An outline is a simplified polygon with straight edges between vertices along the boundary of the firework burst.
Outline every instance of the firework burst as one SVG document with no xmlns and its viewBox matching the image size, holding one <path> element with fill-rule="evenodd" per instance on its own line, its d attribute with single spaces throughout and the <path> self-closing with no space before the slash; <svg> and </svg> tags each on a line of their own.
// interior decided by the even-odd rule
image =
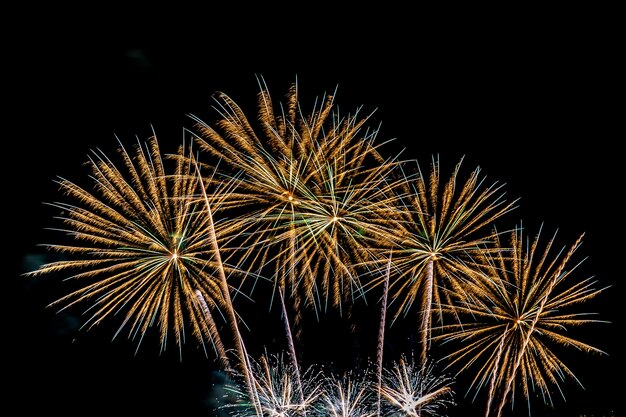
<svg viewBox="0 0 626 417">
<path fill-rule="evenodd" d="M 555 386 L 562 395 L 560 381 L 570 378 L 580 383 L 572 371 L 559 357 L 554 348 L 573 348 L 579 351 L 598 353 L 603 352 L 566 334 L 568 330 L 587 324 L 600 322 L 590 314 L 576 312 L 574 308 L 598 295 L 603 289 L 594 289 L 595 281 L 591 278 L 577 280 L 574 272 L 581 262 L 572 264 L 574 254 L 582 242 L 582 235 L 568 251 L 552 252 L 556 234 L 541 248 L 541 229 L 533 241 L 524 243 L 521 227 L 510 234 L 510 246 L 498 240 L 497 245 L 503 250 L 485 253 L 484 279 L 480 290 L 453 309 L 464 316 L 463 324 L 451 324 L 443 327 L 436 340 L 463 344 L 446 358 L 451 366 L 461 366 L 461 372 L 478 367 L 469 390 L 488 390 L 486 416 L 501 416 L 506 403 L 514 404 L 515 390 L 520 387 L 523 397 L 529 401 L 532 392 L 537 392 L 546 404 L 553 405 L 550 386 Z"/>
<path fill-rule="evenodd" d="M 383 400 L 383 416 L 432 417 L 438 416 L 449 407 L 455 404 L 453 398 L 454 393 L 451 387 L 453 380 L 449 377 L 436 375 L 434 363 L 421 364 L 417 365 L 414 361 L 408 361 L 404 356 L 389 368 L 384 370 L 382 383 L 378 390 Z"/>
<path fill-rule="evenodd" d="M 310 415 L 314 412 L 315 404 L 322 393 L 322 374 L 310 368 L 300 376 L 299 370 L 291 365 L 291 361 L 285 361 L 282 354 L 270 356 L 266 354 L 257 361 L 250 360 L 250 367 L 254 382 L 260 412 L 262 416 L 279 417 L 298 417 Z M 237 384 L 227 386 L 233 398 L 221 408 L 233 416 L 247 416 L 256 415 L 248 392 L 241 390 Z"/>
<path fill-rule="evenodd" d="M 224 350 L 213 315 L 225 307 L 225 296 L 216 271 L 224 266 L 217 263 L 212 243 L 211 220 L 207 215 L 206 201 L 200 197 L 203 187 L 194 165 L 181 145 L 176 158 L 172 159 L 173 172 L 168 175 L 156 138 L 152 137 L 144 144 L 138 143 L 132 155 L 119 143 L 120 167 L 99 151 L 94 151 L 88 162 L 94 184 L 91 191 L 65 179 L 59 179 L 58 184 L 68 201 L 50 204 L 62 211 L 58 218 L 65 226 L 56 230 L 68 236 L 71 243 L 42 245 L 63 255 L 64 259 L 46 264 L 27 275 L 59 274 L 66 275 L 79 287 L 51 304 L 65 310 L 79 304 L 90 303 L 83 328 L 90 329 L 107 319 L 120 315 L 122 322 L 115 335 L 126 329 L 130 338 L 139 339 L 138 347 L 150 327 L 158 327 L 162 351 L 166 348 L 167 340 L 173 334 L 176 345 L 182 347 L 188 329 L 204 347 L 209 341 L 222 361 L 226 361 Z M 210 203 L 219 205 L 218 199 Z"/>
<path fill-rule="evenodd" d="M 515 202 L 506 202 L 501 183 L 486 184 L 479 168 L 474 169 L 464 183 L 460 184 L 462 160 L 458 162 L 448 182 L 444 183 L 441 176 L 439 159 L 433 158 L 430 175 L 424 176 L 418 164 L 416 175 L 407 176 L 408 191 L 398 204 L 402 207 L 400 219 L 397 223 L 396 246 L 393 251 L 394 278 L 390 284 L 390 305 L 397 304 L 394 320 L 401 315 L 406 315 L 413 304 L 418 302 L 420 320 L 419 331 L 422 347 L 421 359 L 426 361 L 434 312 L 440 320 L 443 316 L 437 307 L 451 296 L 463 297 L 475 287 L 472 282 L 480 255 L 486 250 L 484 244 L 494 237 L 483 231 L 497 219 L 515 208 Z"/>
<path fill-rule="evenodd" d="M 364 295 L 357 266 L 371 254 L 369 248 L 390 240 L 389 218 L 396 209 L 392 190 L 397 181 L 393 179 L 393 172 L 398 160 L 383 159 L 375 142 L 377 131 L 364 127 L 370 116 L 361 118 L 358 111 L 354 115 L 341 116 L 334 108 L 333 96 L 329 96 L 308 115 L 304 114 L 298 101 L 297 89 L 294 85 L 281 112 L 277 113 L 267 88 L 263 86 L 259 95 L 258 115 L 260 128 L 255 128 L 238 106 L 224 94 L 217 95 L 218 108 L 221 118 L 214 128 L 198 119 L 198 142 L 201 149 L 218 158 L 224 170 L 237 179 L 237 189 L 230 194 L 228 204 L 237 210 L 237 215 L 223 233 L 235 238 L 228 246 L 235 249 L 232 256 L 245 261 L 248 270 L 258 273 L 268 271 L 275 278 L 276 286 L 294 299 L 296 307 L 302 300 L 316 308 L 329 305 L 337 307 L 354 296 Z"/>
<path fill-rule="evenodd" d="M 369 372 L 367 369 L 360 372 L 346 372 L 342 375 L 332 374 L 326 377 L 325 385 L 325 389 L 320 399 L 319 416 L 338 417 L 372 417 L 377 415 Z"/>
</svg>

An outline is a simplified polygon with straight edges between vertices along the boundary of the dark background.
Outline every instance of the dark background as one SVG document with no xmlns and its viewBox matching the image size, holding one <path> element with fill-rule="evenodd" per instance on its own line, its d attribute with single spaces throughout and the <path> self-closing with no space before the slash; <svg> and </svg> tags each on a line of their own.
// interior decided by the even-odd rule
<svg viewBox="0 0 626 417">
<path fill-rule="evenodd" d="M 125 143 L 147 138 L 154 128 L 164 151 L 174 151 L 194 115 L 213 121 L 212 93 L 223 91 L 254 115 L 258 75 L 263 76 L 277 101 L 297 78 L 304 106 L 312 106 L 314 99 L 337 89 L 336 102 L 343 113 L 363 106 L 364 114 L 375 110 L 371 126 L 381 123 L 380 140 L 395 138 L 390 153 L 406 148 L 404 155 L 428 164 L 432 153 L 453 164 L 463 155 L 469 167 L 480 166 L 489 179 L 506 183 L 507 195 L 522 200 L 513 222 L 521 220 L 531 236 L 543 222 L 546 238 L 556 230 L 560 245 L 569 246 L 584 232 L 583 252 L 589 257 L 581 270 L 597 278 L 600 286 L 610 286 L 592 306 L 610 324 L 595 326 L 583 338 L 609 355 L 572 355 L 571 366 L 586 389 L 566 383 L 566 402 L 556 395 L 556 413 L 533 404 L 534 416 L 618 415 L 623 352 L 618 339 L 623 334 L 622 281 L 623 202 L 623 80 L 621 28 L 615 25 L 612 10 L 563 9 L 554 11 L 410 10 L 341 10 L 321 7 L 284 16 L 263 8 L 152 9 L 26 10 L 5 16 L 19 24 L 4 36 L 5 102 L 5 217 L 9 251 L 10 275 L 6 277 L 4 344 L 9 406 L 20 416 L 41 412 L 80 415 L 93 412 L 148 413 L 174 409 L 178 415 L 207 415 L 217 381 L 212 362 L 191 344 L 184 348 L 182 361 L 173 345 L 160 355 L 156 341 L 135 351 L 136 343 L 111 339 L 113 329 L 106 326 L 88 333 L 75 330 L 79 317 L 57 315 L 44 307 L 61 291 L 53 282 L 27 280 L 18 274 L 36 268 L 44 253 L 38 248 L 55 213 L 41 203 L 59 199 L 53 181 L 57 175 L 75 179 L 90 149 L 98 147 L 112 156 L 117 136 Z M 328 332 L 319 324 L 316 340 L 304 345 L 331 362 L 349 361 L 339 328 Z M 459 415 L 480 414 L 481 406 L 467 406 Z"/>
</svg>

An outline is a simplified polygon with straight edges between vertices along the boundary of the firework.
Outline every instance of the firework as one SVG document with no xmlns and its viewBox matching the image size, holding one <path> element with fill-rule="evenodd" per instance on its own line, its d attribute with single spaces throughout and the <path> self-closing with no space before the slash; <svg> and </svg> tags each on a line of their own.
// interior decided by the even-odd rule
<svg viewBox="0 0 626 417">
<path fill-rule="evenodd" d="M 307 116 L 298 103 L 297 87 L 293 86 L 289 93 L 283 112 L 277 114 L 266 86 L 261 88 L 258 114 L 260 128 L 255 128 L 238 106 L 226 95 L 220 94 L 217 99 L 221 120 L 212 127 L 198 119 L 198 142 L 201 149 L 220 159 L 221 169 L 237 179 L 237 188 L 230 194 L 228 203 L 237 213 L 230 225 L 222 231 L 233 239 L 228 246 L 235 249 L 232 256 L 244 260 L 248 270 L 258 273 L 265 271 L 275 277 L 276 286 L 294 299 L 296 306 L 303 300 L 314 307 L 331 305 L 337 307 L 354 296 L 361 296 L 363 287 L 356 265 L 362 265 L 371 252 L 369 248 L 390 240 L 389 218 L 395 210 L 393 188 L 397 181 L 393 177 L 397 160 L 383 159 L 375 142 L 377 131 L 365 128 L 369 116 L 361 118 L 358 111 L 354 115 L 341 116 L 338 111 L 333 111 L 333 97 L 329 96 Z"/>
<path fill-rule="evenodd" d="M 452 377 L 435 375 L 435 363 L 417 364 L 413 361 L 409 361 L 403 356 L 389 368 L 384 370 L 382 384 L 378 389 L 383 401 L 383 416 L 432 417 L 438 416 L 449 407 L 454 405 L 452 385 Z"/>
<path fill-rule="evenodd" d="M 474 169 L 464 183 L 460 184 L 462 160 L 458 162 L 447 183 L 443 184 L 438 157 L 433 159 L 429 176 L 423 175 L 418 164 L 416 175 L 407 175 L 407 194 L 397 203 L 401 208 L 401 219 L 397 222 L 396 245 L 393 252 L 394 277 L 390 285 L 390 306 L 397 304 L 394 320 L 407 313 L 414 303 L 418 302 L 420 320 L 419 331 L 422 347 L 422 361 L 426 360 L 432 324 L 432 317 L 440 304 L 451 294 L 460 297 L 473 290 L 472 278 L 481 254 L 485 251 L 483 244 L 494 237 L 483 231 L 497 219 L 515 208 L 515 202 L 506 202 L 501 184 L 496 183 L 488 184 L 478 168 Z M 440 310 L 437 317 L 442 317 Z"/>
<path fill-rule="evenodd" d="M 182 347 L 188 329 L 204 347 L 210 341 L 221 360 L 225 363 L 224 350 L 213 315 L 220 318 L 225 305 L 224 289 L 218 277 L 218 269 L 224 269 L 215 256 L 211 226 L 212 219 L 207 216 L 206 201 L 199 197 L 204 186 L 196 173 L 196 168 L 181 145 L 177 158 L 172 159 L 173 172 L 168 175 L 156 138 L 152 137 L 144 144 L 138 143 L 132 155 L 120 144 L 118 150 L 122 161 L 119 167 L 100 151 L 93 151 L 88 163 L 93 181 L 91 191 L 65 179 L 60 179 L 57 183 L 68 201 L 51 203 L 62 212 L 58 218 L 64 226 L 55 230 L 67 235 L 69 243 L 54 243 L 42 245 L 63 255 L 62 259 L 42 266 L 28 275 L 60 274 L 79 287 L 51 304 L 63 310 L 88 303 L 87 316 L 83 328 L 90 329 L 107 319 L 121 316 L 121 323 L 114 336 L 126 330 L 129 338 L 142 340 L 150 327 L 158 327 L 162 351 L 166 348 L 168 338 L 173 334 L 176 345 Z M 216 199 L 210 204 L 220 205 Z M 227 273 L 236 272 L 230 268 Z"/>
<path fill-rule="evenodd" d="M 267 88 L 263 83 L 259 96 L 257 126 L 253 125 L 239 106 L 224 94 L 218 94 L 216 100 L 220 118 L 214 127 L 197 118 L 195 138 L 201 150 L 219 159 L 218 183 L 234 181 L 235 187 L 225 198 L 224 207 L 230 210 L 230 221 L 223 223 L 217 231 L 227 259 L 254 275 L 271 277 L 280 300 L 281 313 L 293 368 L 298 372 L 299 364 L 285 300 L 291 300 L 295 339 L 302 339 L 302 306 L 312 306 L 316 313 L 330 305 L 341 310 L 346 303 L 351 307 L 354 298 L 364 295 L 360 268 L 375 252 L 374 247 L 383 246 L 390 240 L 392 229 L 388 226 L 395 210 L 394 177 L 397 160 L 386 160 L 381 156 L 375 143 L 377 131 L 364 127 L 369 117 L 361 118 L 358 111 L 353 115 L 343 116 L 333 109 L 333 97 L 329 96 L 307 116 L 300 106 L 296 84 L 289 92 L 286 105 L 277 113 Z"/>
<path fill-rule="evenodd" d="M 572 265 L 573 256 L 582 242 L 582 235 L 566 254 L 563 250 L 552 252 L 556 233 L 541 250 L 541 229 L 533 241 L 524 243 L 522 232 L 521 228 L 511 231 L 510 246 L 497 239 L 497 245 L 503 250 L 485 253 L 484 279 L 480 290 L 457 306 L 454 311 L 465 316 L 463 323 L 444 326 L 436 340 L 463 343 L 453 353 L 446 357 L 450 366 L 460 365 L 462 372 L 478 367 L 469 390 L 488 390 L 486 416 L 501 416 L 505 405 L 514 402 L 516 388 L 520 388 L 525 399 L 529 400 L 531 393 L 538 393 L 545 403 L 552 405 L 552 385 L 562 393 L 560 382 L 569 377 L 580 383 L 572 371 L 559 357 L 555 348 L 571 348 L 585 352 L 604 353 L 598 349 L 575 339 L 568 330 L 587 324 L 601 322 L 587 313 L 576 312 L 575 308 L 599 294 L 603 289 L 594 289 L 595 281 L 591 278 L 577 280 L 574 273 L 581 262 Z"/>
<path fill-rule="evenodd" d="M 233 415 L 329 417 L 436 416 L 453 403 L 450 377 L 437 377 L 428 359 L 431 340 L 461 347 L 443 358 L 460 373 L 477 369 L 468 391 L 487 392 L 486 416 L 501 416 L 520 390 L 527 402 L 536 393 L 552 406 L 552 386 L 562 392 L 560 382 L 575 375 L 556 354 L 556 345 L 599 354 L 603 351 L 565 335 L 565 330 L 598 321 L 586 314 L 569 311 L 599 294 L 592 279 L 572 282 L 577 265 L 569 266 L 583 236 L 568 251 L 551 254 L 553 238 L 541 253 L 539 236 L 524 248 L 520 227 L 504 245 L 494 223 L 516 207 L 516 201 L 506 201 L 502 184 L 486 182 L 478 167 L 463 182 L 460 159 L 447 182 L 442 179 L 439 158 L 433 158 L 430 172 L 424 175 L 418 163 L 414 174 L 405 175 L 415 162 L 383 157 L 377 140 L 378 130 L 366 127 L 371 115 L 339 113 L 330 94 L 306 113 L 301 106 L 295 83 L 283 103 L 276 107 L 262 79 L 254 124 L 234 101 L 220 92 L 216 97 L 217 123 L 212 126 L 194 116 L 193 144 L 211 158 L 201 164 L 190 147 L 180 146 L 177 153 L 164 159 L 154 136 L 129 152 L 119 143 L 120 165 L 98 150 L 90 154 L 91 189 L 64 179 L 57 181 L 66 201 L 50 204 L 61 211 L 57 219 L 65 241 L 43 245 L 61 257 L 26 275 L 61 275 L 71 290 L 49 305 L 63 310 L 86 305 L 84 328 L 89 330 L 106 320 L 122 317 L 114 337 L 124 333 L 141 344 L 149 330 L 157 330 L 162 351 L 172 338 L 181 351 L 189 333 L 207 350 L 212 349 L 234 384 L 229 387 L 234 403 L 222 408 Z M 317 315 L 331 307 L 350 312 L 354 301 L 376 287 L 382 291 L 375 368 L 339 374 L 300 370 L 286 300 L 293 302 L 295 334 L 301 330 L 302 308 L 311 306 Z M 248 355 L 232 300 L 249 281 L 268 278 L 278 299 L 289 351 L 288 357 L 263 355 L 257 363 Z M 404 358 L 383 369 L 383 353 L 388 307 L 396 308 L 393 321 L 405 316 L 417 305 L 419 319 L 420 365 Z M 232 368 L 220 335 L 220 319 L 230 326 L 239 366 Z"/>
<path fill-rule="evenodd" d="M 261 416 L 290 417 L 311 415 L 314 411 L 316 402 L 322 393 L 322 375 L 319 371 L 315 371 L 311 368 L 300 375 L 299 370 L 291 365 L 291 361 L 285 361 L 282 355 L 271 355 L 265 354 L 257 361 L 250 360 L 250 367 L 255 384 L 255 388 Z M 247 391 L 241 390 L 237 384 L 230 384 L 226 387 L 230 393 L 228 403 L 220 408 L 235 416 L 249 416 L 255 413 L 252 403 Z"/>
<path fill-rule="evenodd" d="M 369 371 L 366 369 L 359 372 L 346 372 L 340 376 L 335 374 L 326 377 L 324 392 L 320 398 L 319 416 L 338 417 L 373 417 L 377 414 Z"/>
</svg>

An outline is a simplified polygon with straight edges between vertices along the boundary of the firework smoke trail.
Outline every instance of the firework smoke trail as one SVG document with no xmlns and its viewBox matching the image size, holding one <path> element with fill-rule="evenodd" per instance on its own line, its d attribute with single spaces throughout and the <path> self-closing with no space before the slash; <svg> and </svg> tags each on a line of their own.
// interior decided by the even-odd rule
<svg viewBox="0 0 626 417">
<path fill-rule="evenodd" d="M 571 347 L 582 352 L 605 354 L 600 350 L 564 334 L 568 329 L 602 321 L 589 317 L 591 313 L 579 313 L 571 310 L 596 296 L 605 289 L 594 289 L 595 282 L 590 278 L 573 282 L 572 274 L 582 262 L 569 266 L 575 252 L 580 246 L 582 235 L 565 255 L 560 251 L 553 256 L 551 251 L 556 235 L 546 244 L 544 250 L 540 252 L 541 229 L 531 244 L 523 246 L 521 227 L 511 232 L 510 245 L 505 245 L 497 239 L 496 246 L 500 249 L 496 252 L 485 252 L 484 279 L 479 290 L 460 304 L 449 309 L 463 318 L 462 323 L 443 326 L 434 340 L 446 342 L 462 342 L 462 346 L 444 358 L 449 361 L 448 367 L 460 366 L 460 372 L 464 372 L 475 366 L 479 367 L 469 389 L 477 392 L 488 386 L 488 392 L 486 416 L 491 415 L 501 416 L 506 403 L 514 404 L 514 383 L 520 383 L 525 398 L 529 401 L 531 392 L 537 391 L 543 398 L 545 404 L 553 405 L 550 385 L 554 385 L 563 394 L 559 382 L 568 377 L 582 385 L 573 373 L 550 346 Z M 496 411 L 490 409 L 496 398 L 499 398 Z"/>
<path fill-rule="evenodd" d="M 69 274 L 68 280 L 80 287 L 50 304 L 65 310 L 79 304 L 88 304 L 89 317 L 82 327 L 89 329 L 121 312 L 126 315 L 114 336 L 128 326 L 130 338 L 139 337 L 138 349 L 148 328 L 159 326 L 161 349 L 165 349 L 168 335 L 174 334 L 176 344 L 180 349 L 185 340 L 185 329 L 189 326 L 194 337 L 204 346 L 209 340 L 219 352 L 221 342 L 204 309 L 221 309 L 227 308 L 216 272 L 224 272 L 225 265 L 216 264 L 207 229 L 209 223 L 201 202 L 189 197 L 199 193 L 200 182 L 193 172 L 193 166 L 185 156 L 186 149 L 182 145 L 172 162 L 175 173 L 167 175 L 156 138 L 152 136 L 145 144 L 145 149 L 138 142 L 135 155 L 129 154 L 120 142 L 118 147 L 123 169 L 119 168 L 101 152 L 94 152 L 89 161 L 93 182 L 93 192 L 62 178 L 57 182 L 68 201 L 49 204 L 62 210 L 58 218 L 66 227 L 54 229 L 68 236 L 69 243 L 42 245 L 49 249 L 67 255 L 68 259 L 49 263 L 26 275 Z M 212 202 L 216 207 L 220 204 L 218 191 Z M 228 273 L 236 273 L 236 269 L 228 267 Z"/>
<path fill-rule="evenodd" d="M 442 322 L 443 314 L 439 307 L 443 302 L 452 306 L 451 297 L 468 297 L 473 290 L 475 271 L 480 265 L 480 256 L 485 250 L 485 243 L 495 238 L 482 230 L 515 208 L 516 201 L 506 202 L 502 186 L 495 182 L 488 186 L 480 173 L 480 168 L 475 168 L 463 184 L 459 184 L 463 159 L 458 162 L 448 182 L 444 184 L 441 177 L 439 160 L 433 157 L 430 176 L 423 175 L 418 163 L 416 175 L 406 175 L 408 191 L 401 200 L 401 218 L 396 238 L 394 270 L 398 272 L 390 285 L 393 289 L 391 304 L 398 303 L 394 321 L 402 315 L 406 315 L 415 301 L 419 303 L 421 354 L 422 361 L 426 361 L 431 337 L 433 309 L 437 309 L 438 320 Z"/>
<path fill-rule="evenodd" d="M 385 370 L 383 383 L 379 391 L 385 402 L 385 415 L 398 415 L 416 417 L 433 417 L 440 416 L 442 411 L 455 404 L 453 398 L 454 393 L 450 386 L 453 381 L 449 376 L 435 376 L 435 364 L 430 362 L 417 364 L 413 361 L 408 362 L 403 355 L 399 361 L 395 362 L 390 368 Z"/>
</svg>

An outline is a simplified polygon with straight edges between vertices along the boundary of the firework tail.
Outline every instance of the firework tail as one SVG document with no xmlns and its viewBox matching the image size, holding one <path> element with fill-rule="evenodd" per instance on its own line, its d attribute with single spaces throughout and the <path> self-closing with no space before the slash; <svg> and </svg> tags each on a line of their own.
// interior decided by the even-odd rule
<svg viewBox="0 0 626 417">
<path fill-rule="evenodd" d="M 383 290 L 383 299 L 381 305 L 381 316 L 378 335 L 376 356 L 377 364 L 377 388 L 376 415 L 380 417 L 381 409 L 381 397 L 382 381 L 383 359 L 384 339 L 384 335 L 386 324 L 386 315 L 390 272 L 392 256 L 391 252 L 389 258 L 386 270 Z"/>
<path fill-rule="evenodd" d="M 281 304 L 283 320 L 287 337 L 290 354 L 290 360 L 295 373 L 298 392 L 299 398 L 301 403 L 304 404 L 304 397 L 300 372 L 296 355 L 295 348 L 292 335 L 284 299 L 283 288 L 279 288 L 279 292 Z M 307 412 L 304 412 L 305 417 Z"/>
<path fill-rule="evenodd" d="M 240 359 L 239 363 L 241 371 L 244 376 L 249 396 L 254 405 L 257 416 L 262 417 L 262 413 L 255 387 L 246 350 L 238 328 L 237 317 L 234 311 L 226 277 L 223 266 L 215 232 L 211 206 L 207 195 L 205 186 L 199 171 L 198 163 L 194 161 L 198 178 L 201 183 L 202 196 L 205 202 L 208 219 L 208 229 L 211 239 L 212 250 L 213 249 L 219 277 L 219 283 L 225 302 L 227 313 L 234 336 L 234 340 L 237 352 Z"/>
<path fill-rule="evenodd" d="M 498 350 L 494 368 L 492 373 L 487 403 L 485 414 L 485 417 L 489 417 L 489 414 L 495 393 L 496 387 L 496 381 L 498 370 L 498 365 L 500 362 L 506 338 L 509 330 L 508 324 L 504 332 L 498 347 Z"/>
<path fill-rule="evenodd" d="M 283 310 L 283 314 L 290 351 L 291 362 L 296 376 L 300 401 L 304 404 L 304 397 L 297 354 L 296 353 L 295 346 L 287 312 L 284 297 L 284 291 L 285 287 L 283 285 L 281 296 L 281 306 Z M 290 245 L 291 259 L 295 259 L 295 249 L 296 245 L 295 240 L 295 232 L 292 227 L 290 238 Z M 295 270 L 293 266 L 288 270 L 291 275 L 290 282 L 295 282 Z M 296 309 L 296 317 L 300 317 L 301 312 L 299 306 Z M 298 328 L 302 331 L 302 324 L 298 321 Z M 295 299 L 299 299 L 299 297 L 294 297 Z M 306 411 L 304 411 L 305 417 L 306 415 Z"/>
<path fill-rule="evenodd" d="M 431 256 L 426 265 L 426 269 L 427 283 L 426 287 L 427 295 L 423 305 L 420 332 L 421 342 L 422 346 L 421 353 L 421 360 L 422 366 L 425 366 L 427 361 L 427 357 L 430 341 L 431 314 L 433 294 L 434 266 L 434 258 Z"/>
<path fill-rule="evenodd" d="M 217 331 L 217 327 L 207 304 L 205 299 L 200 291 L 196 289 L 195 292 L 197 298 L 200 303 L 206 319 L 208 322 L 208 327 L 211 333 L 212 340 L 218 357 L 219 362 L 222 366 L 228 373 L 232 373 L 233 371 L 226 353 L 225 349 L 218 332 Z"/>
</svg>

